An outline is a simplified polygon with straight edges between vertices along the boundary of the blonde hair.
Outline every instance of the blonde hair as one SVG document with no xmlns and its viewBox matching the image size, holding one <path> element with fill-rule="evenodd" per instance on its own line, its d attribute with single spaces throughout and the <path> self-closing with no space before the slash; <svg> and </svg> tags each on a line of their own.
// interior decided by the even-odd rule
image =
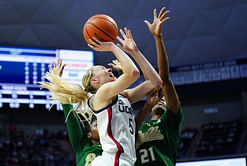
<svg viewBox="0 0 247 166">
<path fill-rule="evenodd" d="M 93 74 L 93 67 L 89 68 L 82 78 L 82 85 L 83 85 L 85 89 L 83 90 L 87 91 L 85 92 L 96 93 L 96 89 L 91 85 L 90 79 L 92 78 Z"/>
<path fill-rule="evenodd" d="M 91 124 L 93 113 L 87 106 L 87 100 L 89 99 L 89 95 L 88 92 L 95 93 L 96 89 L 91 85 L 90 80 L 93 74 L 93 72 L 92 68 L 88 69 L 88 70 L 84 75 L 82 79 L 82 83 L 85 88 L 85 90 L 83 90 L 82 86 L 78 84 L 74 83 L 71 83 L 65 80 L 59 75 L 57 70 L 55 69 L 57 68 L 50 68 L 50 70 L 46 73 L 45 78 L 49 81 L 45 82 L 39 82 L 42 90 L 43 88 L 48 89 L 51 93 L 51 99 L 52 99 L 59 102 L 63 104 L 77 104 L 75 108 L 71 109 L 67 116 L 65 121 L 67 121 L 69 115 L 70 115 L 71 111 L 75 110 L 77 116 L 83 125 L 84 127 L 84 124 L 78 114 L 82 115 L 88 122 L 90 124 Z M 82 111 L 81 106 L 85 107 Z M 86 116 L 85 114 L 86 113 L 90 116 Z"/>
</svg>

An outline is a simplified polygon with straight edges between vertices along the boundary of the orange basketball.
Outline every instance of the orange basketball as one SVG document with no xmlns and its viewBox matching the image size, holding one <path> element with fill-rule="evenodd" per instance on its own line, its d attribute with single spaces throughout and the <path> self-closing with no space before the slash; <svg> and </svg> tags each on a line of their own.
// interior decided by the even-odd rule
<svg viewBox="0 0 247 166">
<path fill-rule="evenodd" d="M 87 43 L 91 43 L 87 40 L 90 39 L 94 40 L 93 39 L 93 37 L 97 37 L 100 41 L 107 42 L 113 42 L 116 40 L 118 33 L 118 27 L 114 19 L 107 15 L 102 14 L 98 14 L 91 17 L 90 17 L 84 25 L 83 32 L 84 39 L 85 39 Z"/>
</svg>

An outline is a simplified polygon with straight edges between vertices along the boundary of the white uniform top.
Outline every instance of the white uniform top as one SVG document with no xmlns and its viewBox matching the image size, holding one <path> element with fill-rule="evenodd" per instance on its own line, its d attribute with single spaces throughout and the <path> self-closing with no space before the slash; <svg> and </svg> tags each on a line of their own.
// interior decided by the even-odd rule
<svg viewBox="0 0 247 166">
<path fill-rule="evenodd" d="M 88 105 L 93 111 L 97 118 L 97 126 L 102 147 L 103 151 L 103 158 L 105 153 L 107 153 L 114 157 L 114 166 L 119 165 L 119 161 L 123 160 L 127 161 L 130 165 L 134 165 L 136 160 L 135 141 L 135 122 L 133 109 L 130 103 L 127 98 L 119 94 L 117 96 L 115 101 L 111 104 L 102 109 L 97 111 L 93 110 L 91 105 L 93 96 L 89 99 Z"/>
</svg>

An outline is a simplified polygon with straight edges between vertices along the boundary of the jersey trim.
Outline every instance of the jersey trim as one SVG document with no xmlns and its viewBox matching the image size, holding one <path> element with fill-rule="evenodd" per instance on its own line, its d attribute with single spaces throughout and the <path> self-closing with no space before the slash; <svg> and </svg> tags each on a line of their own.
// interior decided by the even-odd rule
<svg viewBox="0 0 247 166">
<path fill-rule="evenodd" d="M 119 145 L 121 144 L 117 142 L 117 139 L 116 141 L 112 134 L 111 127 L 112 111 L 111 107 L 109 108 L 107 108 L 109 122 L 108 123 L 107 132 L 111 140 L 116 144 L 118 151 L 116 153 L 114 161 L 114 166 L 119 166 L 119 160 L 121 153 L 125 152 L 124 151 L 121 145 Z"/>
<path fill-rule="evenodd" d="M 95 96 L 92 96 L 89 98 L 87 104 L 88 102 L 88 105 L 92 111 L 96 114 L 97 114 L 107 109 L 107 108 L 111 108 L 113 105 L 117 103 L 118 99 L 118 95 L 117 94 L 115 101 L 114 101 L 110 104 L 99 110 L 97 110 L 97 111 L 93 109 L 90 103 L 90 100 Z"/>
</svg>

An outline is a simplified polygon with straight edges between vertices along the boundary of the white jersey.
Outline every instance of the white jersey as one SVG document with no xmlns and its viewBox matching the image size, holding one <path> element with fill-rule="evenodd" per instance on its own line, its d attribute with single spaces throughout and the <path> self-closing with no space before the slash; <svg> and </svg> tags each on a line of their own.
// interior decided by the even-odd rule
<svg viewBox="0 0 247 166">
<path fill-rule="evenodd" d="M 93 111 L 97 118 L 97 126 L 100 138 L 100 142 L 102 146 L 103 152 L 102 156 L 109 156 L 109 153 L 114 161 L 113 165 L 122 165 L 121 160 L 127 161 L 130 165 L 134 165 L 136 160 L 135 143 L 135 122 L 133 109 L 130 103 L 127 98 L 119 94 L 116 99 L 113 103 L 102 109 L 95 112 L 89 104 L 89 106 Z M 92 103 L 91 102 L 92 97 L 91 96 L 88 103 Z"/>
</svg>

